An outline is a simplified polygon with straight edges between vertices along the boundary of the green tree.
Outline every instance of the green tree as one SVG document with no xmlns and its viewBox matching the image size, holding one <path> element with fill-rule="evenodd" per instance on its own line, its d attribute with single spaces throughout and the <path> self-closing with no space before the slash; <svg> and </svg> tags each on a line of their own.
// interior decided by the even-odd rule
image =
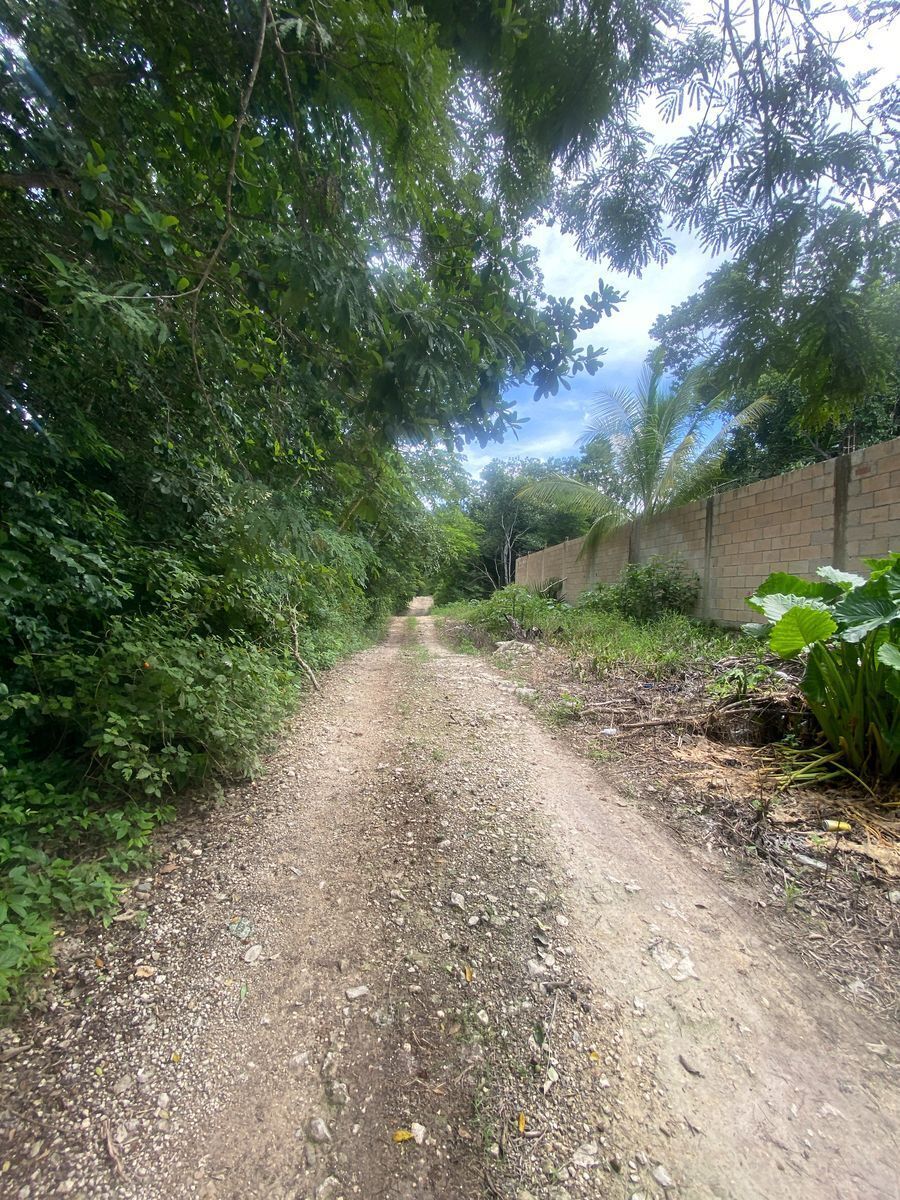
<svg viewBox="0 0 900 1200">
<path fill-rule="evenodd" d="M 726 439 L 720 469 L 721 483 L 731 486 L 748 484 L 759 479 L 771 477 L 900 435 L 900 395 L 897 391 L 867 396 L 855 406 L 852 417 L 847 422 L 829 422 L 813 432 L 802 429 L 798 423 L 806 407 L 806 398 L 792 382 L 770 371 L 759 380 L 755 387 L 744 390 L 732 399 L 738 408 L 763 396 L 771 397 L 772 402 L 756 420 L 732 431 Z"/>
<path fill-rule="evenodd" d="M 441 577 L 438 592 L 441 600 L 483 596 L 514 581 L 516 560 L 520 556 L 567 539 L 582 536 L 589 524 L 581 511 L 564 503 L 549 502 L 523 494 L 523 484 L 544 479 L 560 470 L 566 460 L 514 459 L 492 461 L 482 470 L 480 479 L 472 485 L 471 494 L 462 506 L 466 531 L 474 544 Z"/>
<path fill-rule="evenodd" d="M 630 93 L 619 119 L 604 127 L 596 159 L 562 191 L 563 219 L 585 253 L 633 271 L 674 254 L 671 229 L 692 231 L 708 251 L 729 256 L 696 295 L 658 322 L 654 331 L 667 348 L 667 365 L 682 374 L 701 359 L 707 363 L 710 394 L 752 386 L 764 371 L 776 369 L 797 384 L 805 398 L 802 416 L 808 427 L 845 417 L 864 395 L 890 386 L 898 355 L 898 163 L 896 148 L 900 94 L 893 80 L 880 88 L 870 71 L 851 78 L 841 64 L 847 41 L 883 35 L 879 27 L 893 15 L 889 5 L 842 10 L 839 21 L 830 5 L 811 5 L 802 0 L 721 0 L 695 19 L 682 18 L 659 50 L 643 84 Z M 681 127 L 671 140 L 653 140 L 641 126 L 641 105 L 654 98 L 663 117 Z"/>
</svg>

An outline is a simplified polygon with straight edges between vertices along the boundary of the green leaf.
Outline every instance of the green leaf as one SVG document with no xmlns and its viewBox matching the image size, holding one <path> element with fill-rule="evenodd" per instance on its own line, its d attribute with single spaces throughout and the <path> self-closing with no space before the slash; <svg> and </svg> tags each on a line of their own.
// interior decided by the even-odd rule
<svg viewBox="0 0 900 1200">
<path fill-rule="evenodd" d="M 893 571 L 900 569 L 900 552 L 891 552 L 887 556 L 879 558 L 868 558 L 864 560 L 866 564 L 870 569 L 870 579 L 874 580 L 887 573 Z"/>
<path fill-rule="evenodd" d="M 823 601 L 798 594 L 782 594 L 777 593 L 762 596 L 756 595 L 747 602 L 762 612 L 770 622 L 774 623 L 780 620 L 787 612 L 798 606 L 828 612 L 828 607 Z"/>
<path fill-rule="evenodd" d="M 776 594 L 819 599 L 825 601 L 837 599 L 844 590 L 835 583 L 810 581 L 799 576 L 784 572 L 775 572 L 770 575 L 747 601 L 749 606 L 759 612 L 763 612 L 762 599 L 767 596 Z"/>
<path fill-rule="evenodd" d="M 826 640 L 837 630 L 837 625 L 829 613 L 821 607 L 793 606 L 774 624 L 770 637 L 770 648 L 782 658 L 791 658 L 813 644 Z"/>
<path fill-rule="evenodd" d="M 883 575 L 844 595 L 846 596 L 831 610 L 842 629 L 842 639 L 851 643 L 860 641 L 873 630 L 900 619 L 900 600 L 889 576 Z"/>
<path fill-rule="evenodd" d="M 838 586 L 844 592 L 863 585 L 867 582 L 864 577 L 857 574 L 840 570 L 832 566 L 820 566 L 816 574 L 823 579 Z"/>
<path fill-rule="evenodd" d="M 876 653 L 877 660 L 883 664 L 888 666 L 897 671 L 900 671 L 900 647 L 891 642 L 884 642 L 878 649 Z"/>
</svg>

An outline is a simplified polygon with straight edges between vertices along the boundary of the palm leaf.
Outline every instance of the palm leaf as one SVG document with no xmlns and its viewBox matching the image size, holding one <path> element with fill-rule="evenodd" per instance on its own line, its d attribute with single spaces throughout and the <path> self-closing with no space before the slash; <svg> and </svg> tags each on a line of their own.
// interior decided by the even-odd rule
<svg viewBox="0 0 900 1200">
<path fill-rule="evenodd" d="M 603 541 L 616 529 L 627 523 L 631 519 L 631 515 L 621 508 L 615 512 L 611 511 L 607 516 L 597 518 L 584 536 L 582 547 L 578 555 L 578 560 L 585 558 L 590 562 L 594 557 Z"/>
<path fill-rule="evenodd" d="M 618 507 L 614 501 L 607 497 L 596 488 L 558 473 L 552 473 L 543 478 L 527 482 L 517 494 L 518 498 L 527 499 L 560 508 L 564 507 L 596 520 L 608 516 L 612 510 Z"/>
</svg>

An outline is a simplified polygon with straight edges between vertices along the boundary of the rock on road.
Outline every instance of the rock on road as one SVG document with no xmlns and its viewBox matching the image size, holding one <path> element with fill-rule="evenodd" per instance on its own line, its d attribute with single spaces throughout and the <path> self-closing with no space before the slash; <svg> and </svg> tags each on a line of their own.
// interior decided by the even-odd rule
<svg viewBox="0 0 900 1200">
<path fill-rule="evenodd" d="M 897 1200 L 897 1112 L 892 1031 L 837 996 L 772 940 L 763 914 L 733 894 L 703 855 L 688 856 L 666 832 L 605 786 L 600 772 L 564 749 L 486 662 L 440 645 L 426 601 L 417 601 L 409 618 L 396 618 L 385 641 L 336 667 L 303 706 L 258 782 L 229 790 L 222 803 L 165 832 L 170 853 L 127 899 L 136 919 L 72 932 L 61 946 L 60 981 L 1 1046 L 0 1193 L 25 1200 L 59 1195 L 157 1200 L 194 1197 L 324 1200 L 671 1198 L 683 1200 Z"/>
</svg>

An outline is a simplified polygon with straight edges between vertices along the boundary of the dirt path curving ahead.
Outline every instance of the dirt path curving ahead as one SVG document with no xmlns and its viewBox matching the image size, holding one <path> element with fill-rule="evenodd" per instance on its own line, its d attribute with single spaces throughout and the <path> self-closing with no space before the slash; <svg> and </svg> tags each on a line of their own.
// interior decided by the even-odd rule
<svg viewBox="0 0 900 1200">
<path fill-rule="evenodd" d="M 488 664 L 440 645 L 424 599 L 379 644 L 336 668 L 293 723 L 261 782 L 230 791 L 221 804 L 172 831 L 158 869 L 131 894 L 123 922 L 73 933 L 62 946 L 59 979 L 44 1010 L 19 1025 L 0 1046 L 0 1193 L 25 1199 L 60 1195 L 158 1200 L 194 1196 L 283 1200 L 449 1200 L 474 1197 L 723 1200 L 897 1200 L 897 1108 L 894 1032 L 827 992 L 815 976 L 772 944 L 764 913 L 730 891 L 701 851 L 694 859 L 605 784 L 598 770 L 564 750 Z"/>
</svg>

